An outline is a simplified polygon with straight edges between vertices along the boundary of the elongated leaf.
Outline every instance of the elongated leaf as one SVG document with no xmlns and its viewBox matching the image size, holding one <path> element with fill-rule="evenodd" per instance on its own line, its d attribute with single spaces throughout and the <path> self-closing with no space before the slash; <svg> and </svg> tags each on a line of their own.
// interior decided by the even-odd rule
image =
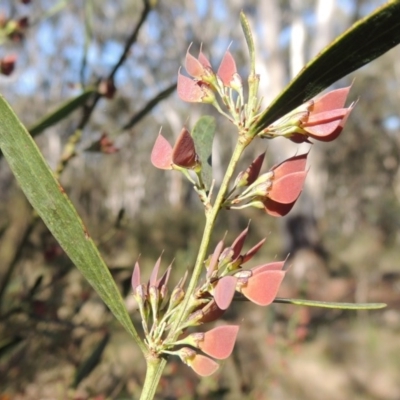
<svg viewBox="0 0 400 400">
<path fill-rule="evenodd" d="M 296 305 L 314 307 L 330 308 L 337 309 L 360 310 L 369 310 L 380 309 L 388 306 L 384 303 L 352 303 L 332 302 L 316 301 L 297 299 L 275 298 L 274 302 L 277 303 L 293 304 Z"/>
<path fill-rule="evenodd" d="M 258 132 L 279 118 L 311 98 L 341 78 L 377 58 L 400 43 L 400 0 L 392 0 L 368 16 L 355 23 L 352 27 L 340 36 L 305 66 L 295 78 L 273 102 L 261 116 L 253 132 Z"/>
<path fill-rule="evenodd" d="M 30 128 L 28 129 L 31 135 L 33 136 L 37 135 L 47 128 L 59 122 L 85 103 L 86 101 L 95 91 L 94 89 L 89 89 L 77 96 L 72 99 L 65 102 L 59 107 L 54 111 L 44 117 Z"/>
<path fill-rule="evenodd" d="M 32 138 L 2 96 L 0 96 L 0 147 L 24 193 L 34 208 L 75 265 L 79 268 L 82 273 L 124 327 L 135 339 L 143 350 L 144 348 L 131 321 L 117 287 L 109 271 L 71 202 L 54 176 Z"/>
<path fill-rule="evenodd" d="M 209 190 L 212 182 L 212 147 L 216 126 L 215 118 L 211 116 L 202 116 L 196 123 L 193 129 L 192 134 L 195 144 L 196 152 L 200 159 L 202 167 L 201 170 L 201 174 L 206 190 Z"/>
</svg>

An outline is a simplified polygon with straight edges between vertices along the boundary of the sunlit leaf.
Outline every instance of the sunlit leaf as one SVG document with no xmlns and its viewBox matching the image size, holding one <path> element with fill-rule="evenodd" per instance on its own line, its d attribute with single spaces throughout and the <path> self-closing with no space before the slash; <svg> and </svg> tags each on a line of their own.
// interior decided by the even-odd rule
<svg viewBox="0 0 400 400">
<path fill-rule="evenodd" d="M 144 346 L 140 340 L 127 312 L 123 300 L 112 276 L 93 241 L 71 202 L 54 176 L 31 136 L 18 119 L 4 98 L 0 95 L 0 147 L 11 169 L 27 198 L 71 260 L 78 268 L 124 327 L 135 339 L 144 351 Z"/>
<path fill-rule="evenodd" d="M 360 20 L 323 50 L 301 70 L 291 83 L 287 86 L 260 117 L 254 132 L 260 131 L 287 113 L 316 95 L 341 78 L 372 61 L 400 43 L 400 0 L 395 0 L 387 3 L 368 16 Z"/>
</svg>

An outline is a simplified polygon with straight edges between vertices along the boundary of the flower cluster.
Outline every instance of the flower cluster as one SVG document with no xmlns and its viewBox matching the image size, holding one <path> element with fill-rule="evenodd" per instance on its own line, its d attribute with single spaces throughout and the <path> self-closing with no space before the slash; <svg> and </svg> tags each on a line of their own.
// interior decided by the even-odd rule
<svg viewBox="0 0 400 400">
<path fill-rule="evenodd" d="M 202 258 L 206 269 L 205 279 L 196 285 L 190 285 L 191 291 L 186 296 L 184 287 L 186 274 L 178 283 L 168 297 L 167 284 L 171 269 L 171 265 L 161 278 L 157 278 L 160 262 L 160 258 L 156 263 L 148 283 L 143 285 L 140 280 L 140 270 L 138 262 L 133 272 L 132 285 L 141 315 L 148 348 L 151 353 L 157 356 L 164 354 L 178 356 L 198 374 L 204 376 L 210 375 L 217 370 L 218 364 L 214 359 L 224 359 L 232 353 L 239 327 L 235 325 L 222 325 L 205 332 L 187 333 L 187 329 L 219 319 L 229 307 L 235 298 L 246 299 L 260 306 L 268 306 L 274 301 L 285 275 L 285 261 L 277 261 L 261 264 L 249 269 L 243 267 L 262 248 L 265 238 L 246 252 L 242 251 L 248 232 L 248 227 L 226 248 L 223 240 L 218 243 L 213 253 L 206 259 Z M 255 137 L 268 138 L 285 137 L 296 143 L 309 142 L 309 138 L 324 141 L 335 140 L 341 132 L 354 106 L 344 107 L 351 87 L 332 91 L 318 98 L 307 102 L 281 118 L 260 132 L 256 129 L 259 121 L 261 100 L 257 98 L 259 77 L 252 70 L 249 77 L 248 102 L 244 98 L 242 80 L 237 71 L 236 64 L 230 52 L 226 52 L 216 73 L 201 50 L 197 58 L 187 51 L 184 67 L 190 77 L 178 73 L 177 91 L 182 101 L 211 103 L 219 112 L 237 126 L 239 135 L 238 147 L 242 152 Z M 212 148 L 212 135 L 207 134 L 204 140 L 200 136 L 205 132 L 194 127 L 194 136 L 184 127 L 173 146 L 159 133 L 151 153 L 151 163 L 159 169 L 180 171 L 192 182 L 206 208 L 206 215 L 211 209 L 213 215 L 221 209 L 237 209 L 252 207 L 263 209 L 267 214 L 277 217 L 288 214 L 301 194 L 307 174 L 306 168 L 308 153 L 293 156 L 261 173 L 265 153 L 261 154 L 243 171 L 239 173 L 230 191 L 228 180 L 224 181 L 213 205 L 212 202 L 213 183 L 205 185 L 201 174 L 206 169 L 205 144 Z M 229 168 L 231 178 L 236 161 L 236 154 Z M 226 109 L 226 113 L 219 105 L 218 96 Z M 201 267 L 201 263 L 197 263 L 196 268 Z"/>
<path fill-rule="evenodd" d="M 262 240 L 246 252 L 242 252 L 243 246 L 248 233 L 247 227 L 236 239 L 231 246 L 224 248 L 224 242 L 220 241 L 205 263 L 206 269 L 206 276 L 204 282 L 198 286 L 188 305 L 188 317 L 178 324 L 177 332 L 181 335 L 178 340 L 171 329 L 176 320 L 185 295 L 184 287 L 186 275 L 180 280 L 169 296 L 167 285 L 171 271 L 171 264 L 162 276 L 158 279 L 161 257 L 156 263 L 152 271 L 149 281 L 145 284 L 141 282 L 140 264 L 136 263 L 132 277 L 132 288 L 141 316 L 143 328 L 145 335 L 145 342 L 150 352 L 155 355 L 165 354 L 178 356 L 198 374 L 202 376 L 211 375 L 219 366 L 213 359 L 226 359 L 232 352 L 239 328 L 237 325 L 222 325 L 205 332 L 196 332 L 184 335 L 187 328 L 194 327 L 220 318 L 230 305 L 236 291 L 254 303 L 263 306 L 271 304 L 275 298 L 285 274 L 283 269 L 285 262 L 273 262 L 257 266 L 251 269 L 243 269 L 243 265 L 251 259 L 260 249 L 266 240 Z"/>
</svg>

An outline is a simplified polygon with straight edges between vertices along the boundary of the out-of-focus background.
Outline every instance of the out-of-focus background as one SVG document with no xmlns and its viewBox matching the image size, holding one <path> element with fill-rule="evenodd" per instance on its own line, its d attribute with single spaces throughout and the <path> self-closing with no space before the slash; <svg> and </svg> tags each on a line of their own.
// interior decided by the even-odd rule
<svg viewBox="0 0 400 400">
<path fill-rule="evenodd" d="M 195 56 L 201 46 L 215 68 L 229 46 L 244 80 L 248 73 L 248 56 L 239 21 L 240 9 L 248 16 L 255 36 L 260 89 L 266 106 L 313 55 L 353 24 L 385 2 L 376 0 L 273 0 L 160 1 L 151 12 L 145 14 L 143 1 L 79 0 L 0 1 L 0 25 L 12 20 L 19 22 L 17 33 L 2 39 L 0 57 L 16 55 L 15 71 L 8 76 L 0 75 L 0 90 L 28 128 L 87 87 L 101 87 L 105 95 L 94 102 L 92 98 L 61 122 L 47 128 L 35 137 L 49 164 L 56 170 L 72 137 L 77 139 L 74 155 L 63 164 L 60 179 L 104 257 L 138 326 L 130 285 L 130 276 L 137 257 L 148 272 L 162 251 L 164 268 L 174 259 L 173 280 L 177 281 L 186 269 L 192 267 L 203 228 L 203 212 L 195 193 L 178 172 L 156 170 L 149 162 L 150 152 L 161 125 L 165 136 L 174 141 L 184 124 L 190 129 L 203 113 L 217 116 L 217 134 L 214 145 L 214 176 L 219 183 L 235 139 L 235 130 L 208 105 L 182 103 L 173 89 L 189 44 Z M 265 309 L 249 304 L 236 304 L 224 318 L 242 325 L 233 355 L 212 378 L 200 379 L 179 361 L 170 361 L 161 382 L 159 399 L 354 399 L 400 399 L 400 48 L 396 48 L 342 80 L 333 87 L 352 86 L 349 102 L 358 101 L 342 134 L 336 142 L 312 145 L 306 189 L 290 215 L 278 220 L 253 210 L 223 212 L 213 237 L 213 245 L 227 233 L 227 241 L 234 239 L 252 219 L 247 249 L 267 235 L 267 242 L 253 264 L 285 258 L 289 252 L 291 266 L 281 290 L 280 296 L 330 301 L 387 302 L 388 308 L 376 312 L 314 309 L 275 304 Z M 37 221 L 3 158 L 0 162 L 0 399 L 125 399 L 138 397 L 145 365 L 137 348 L 63 252 L 41 222 Z M 268 166 L 310 148 L 279 139 L 271 141 L 257 140 L 248 150 L 241 166 L 245 168 L 255 156 L 266 149 Z M 123 64 L 118 63 L 130 39 L 131 45 Z M 112 144 L 99 141 L 105 133 Z"/>
</svg>

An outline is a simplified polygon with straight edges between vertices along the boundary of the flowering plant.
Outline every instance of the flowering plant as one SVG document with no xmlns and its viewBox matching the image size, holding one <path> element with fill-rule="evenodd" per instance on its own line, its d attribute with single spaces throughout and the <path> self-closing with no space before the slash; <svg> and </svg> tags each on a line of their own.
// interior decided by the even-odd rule
<svg viewBox="0 0 400 400">
<path fill-rule="evenodd" d="M 168 358 L 175 355 L 201 376 L 211 375 L 219 368 L 218 360 L 227 358 L 233 350 L 240 326 L 222 323 L 202 331 L 198 326 L 219 320 L 234 301 L 246 299 L 257 305 L 266 306 L 278 301 L 293 304 L 359 309 L 382 308 L 385 304 L 332 304 L 277 298 L 278 291 L 289 267 L 287 260 L 271 261 L 250 268 L 244 267 L 262 247 L 265 238 L 244 251 L 248 227 L 228 246 L 221 239 L 210 255 L 208 251 L 217 217 L 222 210 L 236 210 L 247 207 L 261 208 L 260 214 L 280 217 L 289 213 L 301 194 L 308 173 L 307 161 L 308 153 L 295 155 L 261 173 L 265 153 L 259 156 L 246 168 L 234 174 L 243 153 L 254 140 L 284 137 L 296 143 L 335 140 L 341 133 L 355 105 L 344 106 L 351 87 L 333 90 L 323 95 L 319 93 L 344 76 L 384 53 L 400 42 L 399 19 L 400 3 L 392 1 L 355 25 L 312 61 L 305 68 L 266 109 L 262 109 L 262 100 L 258 95 L 260 77 L 256 74 L 254 44 L 246 17 L 241 13 L 241 23 L 249 50 L 250 71 L 246 82 L 239 74 L 232 54 L 227 50 L 216 73 L 202 51 L 197 58 L 187 52 L 185 62 L 186 75 L 178 72 L 177 91 L 182 101 L 210 104 L 237 129 L 237 141 L 222 182 L 215 182 L 212 175 L 211 152 L 215 128 L 214 118 L 202 116 L 191 130 L 184 127 L 173 147 L 159 132 L 150 158 L 153 166 L 171 173 L 181 172 L 192 185 L 204 207 L 205 225 L 197 256 L 190 274 L 186 273 L 171 290 L 167 285 L 174 268 L 172 263 L 159 278 L 161 258 L 156 262 L 149 280 L 143 280 L 139 262 L 134 266 L 131 283 L 142 325 L 143 336 L 135 328 L 109 270 L 64 190 L 44 160 L 29 133 L 20 122 L 4 99 L 0 96 L 0 147 L 29 201 L 70 258 L 95 289 L 144 354 L 148 366 L 141 399 L 152 399 Z M 109 153 L 118 151 L 105 133 L 101 139 L 85 150 Z M 12 74 L 16 57 L 7 56 L 0 60 L 2 75 Z M 112 97 L 114 92 L 111 79 L 97 89 L 96 96 Z M 22 20 L 11 29 L 15 41 L 25 33 L 27 21 Z M 352 57 L 344 57 L 351 45 L 357 48 Z M 89 91 L 82 94 L 81 99 L 94 94 Z M 147 13 L 152 7 L 146 1 Z M 9 33 L 0 24 L 0 30 Z"/>
</svg>

